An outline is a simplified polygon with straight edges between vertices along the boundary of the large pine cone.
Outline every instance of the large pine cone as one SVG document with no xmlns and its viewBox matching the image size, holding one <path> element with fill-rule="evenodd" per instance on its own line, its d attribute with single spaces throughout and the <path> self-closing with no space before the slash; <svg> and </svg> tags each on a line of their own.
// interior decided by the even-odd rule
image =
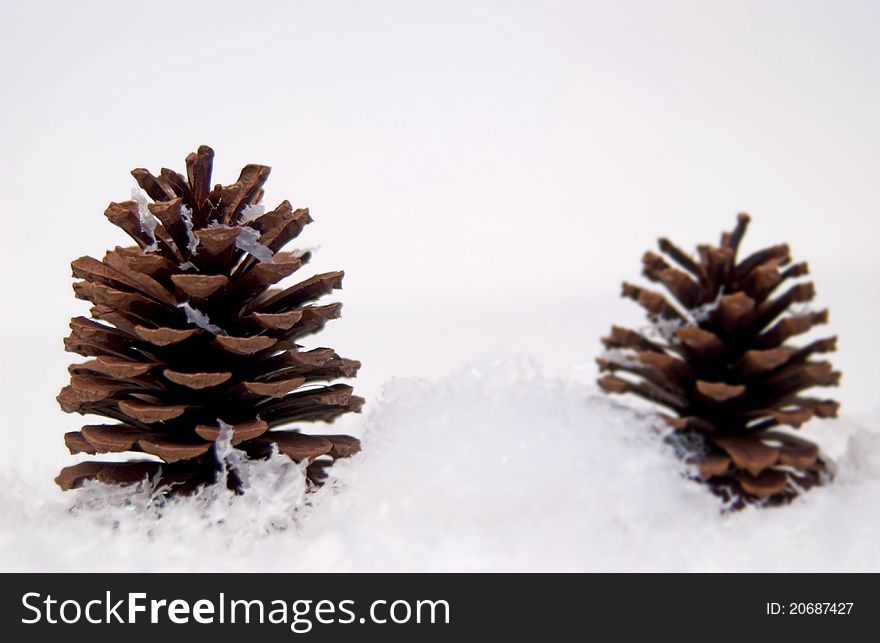
<svg viewBox="0 0 880 643">
<path fill-rule="evenodd" d="M 838 402 L 803 395 L 805 390 L 817 386 L 837 386 L 840 376 L 828 361 L 812 359 L 818 354 L 835 350 L 836 338 L 822 339 L 797 347 L 787 341 L 828 320 L 828 312 L 791 311 L 792 306 L 813 300 L 814 284 L 800 281 L 774 297 L 781 285 L 808 274 L 806 263 L 792 264 L 787 244 L 771 246 L 737 262 L 737 251 L 750 218 L 742 213 L 733 232 L 723 234 L 719 246 L 699 246 L 697 261 L 663 238 L 658 248 L 679 267 L 673 267 L 662 256 L 648 251 L 643 258 L 643 276 L 666 287 L 674 301 L 656 292 L 625 283 L 622 295 L 638 302 L 656 325 L 658 339 L 617 326 L 603 341 L 609 353 L 598 361 L 601 370 L 609 373 L 601 377 L 598 384 L 608 393 L 631 393 L 671 410 L 674 415 L 663 415 L 676 432 L 675 441 L 687 459 L 696 464 L 697 475 L 735 508 L 750 502 L 784 503 L 828 477 L 829 465 L 814 444 L 787 431 L 770 430 L 782 425 L 797 429 L 812 418 L 836 417 Z"/>
<path fill-rule="evenodd" d="M 343 272 L 321 274 L 284 289 L 270 287 L 295 272 L 309 259 L 309 252 L 281 252 L 282 247 L 297 236 L 311 220 L 307 209 L 294 210 L 287 200 L 267 213 L 260 204 L 270 167 L 248 164 L 233 185 L 210 187 L 213 151 L 205 145 L 186 158 L 187 177 L 163 168 L 158 177 L 141 168 L 131 172 L 145 194 L 136 189 L 133 200 L 110 204 L 104 215 L 134 239 L 138 247 L 116 247 L 100 261 L 87 256 L 72 262 L 75 296 L 92 302 L 91 318 L 74 317 L 65 349 L 93 359 L 70 367 L 71 381 L 57 397 L 64 411 L 101 415 L 118 423 L 87 426 L 64 436 L 70 453 L 140 452 L 157 458 L 120 462 L 88 461 L 63 469 L 55 481 L 65 490 L 92 478 L 111 483 L 133 483 L 148 477 L 172 492 L 187 492 L 214 480 L 222 465 L 213 446 L 220 436 L 252 457 L 266 457 L 274 448 L 296 461 L 309 461 L 308 476 L 317 483 L 325 476 L 324 467 L 334 459 L 354 454 L 360 447 L 357 439 L 342 435 L 311 435 L 283 428 L 293 422 L 330 421 L 347 412 L 359 412 L 363 403 L 346 384 L 315 384 L 355 375 L 361 363 L 340 357 L 328 347 L 305 351 L 296 341 L 317 331 L 340 314 L 340 303 L 318 306 L 309 303 L 341 286 Z M 238 490 L 240 483 L 232 470 L 227 483 Z"/>
</svg>

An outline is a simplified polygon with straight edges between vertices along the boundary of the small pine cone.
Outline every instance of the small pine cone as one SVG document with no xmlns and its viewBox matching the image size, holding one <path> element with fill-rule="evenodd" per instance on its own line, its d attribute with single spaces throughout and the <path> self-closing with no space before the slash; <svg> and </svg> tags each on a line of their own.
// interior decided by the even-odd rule
<svg viewBox="0 0 880 643">
<path fill-rule="evenodd" d="M 281 252 L 312 220 L 307 209 L 293 209 L 287 200 L 267 213 L 260 204 L 270 167 L 247 164 L 234 184 L 210 188 L 214 150 L 204 145 L 186 158 L 186 177 L 164 167 L 157 177 L 143 168 L 131 171 L 139 187 L 132 200 L 109 205 L 104 215 L 136 241 L 138 247 L 118 247 L 106 253 L 102 261 L 86 256 L 72 262 L 75 296 L 92 302 L 91 318 L 74 317 L 65 349 L 93 359 L 70 367 L 71 381 L 57 397 L 63 411 L 103 416 L 117 423 L 90 425 L 64 435 L 69 452 L 93 454 L 136 452 L 156 457 L 122 462 L 88 461 L 63 469 L 55 481 L 65 490 L 91 479 L 120 484 L 141 482 L 147 476 L 172 493 L 186 493 L 214 481 L 223 466 L 214 447 L 220 438 L 254 458 L 266 457 L 275 449 L 298 462 L 308 461 L 308 478 L 319 484 L 330 461 L 359 451 L 359 440 L 346 435 L 310 435 L 286 427 L 293 422 L 330 421 L 347 412 L 360 412 L 363 402 L 348 385 L 321 383 L 355 375 L 361 363 L 340 357 L 329 347 L 303 351 L 297 340 L 322 329 L 327 321 L 339 317 L 341 304 L 311 305 L 317 299 L 342 285 L 343 272 L 322 273 L 286 288 L 272 287 L 308 262 L 309 252 Z M 226 484 L 240 492 L 240 483 L 232 468 Z"/>
<path fill-rule="evenodd" d="M 603 341 L 608 353 L 597 361 L 604 374 L 598 381 L 605 393 L 631 393 L 672 411 L 663 416 L 674 431 L 672 439 L 685 459 L 695 465 L 695 475 L 736 509 L 752 502 L 781 504 L 830 477 L 830 466 L 815 444 L 775 427 L 783 425 L 797 429 L 811 419 L 837 417 L 838 402 L 804 395 L 805 390 L 819 386 L 837 386 L 841 374 L 815 356 L 836 350 L 836 336 L 795 346 L 788 341 L 827 321 L 828 313 L 791 309 L 814 298 L 813 283 L 800 281 L 776 295 L 781 286 L 809 273 L 805 263 L 792 264 L 787 244 L 771 246 L 737 262 L 737 252 L 750 218 L 741 213 L 734 231 L 722 235 L 719 246 L 699 246 L 696 260 L 665 239 L 658 241 L 663 256 L 648 251 L 643 258 L 643 276 L 665 287 L 673 298 L 625 282 L 622 294 L 640 304 L 655 324 L 659 340 L 626 328 L 615 327 Z"/>
</svg>

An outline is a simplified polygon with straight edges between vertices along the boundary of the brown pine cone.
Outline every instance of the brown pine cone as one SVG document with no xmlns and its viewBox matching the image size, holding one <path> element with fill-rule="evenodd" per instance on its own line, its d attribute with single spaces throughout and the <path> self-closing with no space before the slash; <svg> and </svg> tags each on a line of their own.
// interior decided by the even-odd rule
<svg viewBox="0 0 880 643">
<path fill-rule="evenodd" d="M 117 247 L 100 260 L 85 256 L 72 263 L 75 296 L 92 302 L 91 318 L 74 317 L 65 349 L 93 359 L 70 367 L 71 381 L 57 397 L 64 411 L 103 416 L 116 423 L 85 426 L 64 436 L 70 452 L 96 454 L 134 452 L 155 457 L 130 461 L 90 461 L 64 468 L 55 481 L 66 490 L 92 478 L 111 483 L 136 483 L 148 477 L 172 492 L 188 492 L 214 481 L 221 466 L 214 446 L 221 434 L 252 457 L 266 457 L 275 449 L 296 461 L 309 461 L 308 477 L 319 483 L 329 462 L 359 451 L 359 440 L 346 435 L 311 435 L 289 427 L 291 423 L 330 421 L 347 412 L 359 412 L 364 401 L 348 385 L 321 383 L 355 375 L 361 363 L 340 357 L 330 347 L 305 350 L 297 342 L 340 315 L 341 304 L 313 305 L 315 300 L 341 286 L 343 272 L 322 273 L 285 288 L 272 286 L 296 272 L 309 258 L 309 253 L 280 251 L 312 221 L 307 209 L 293 209 L 288 200 L 266 213 L 260 204 L 270 167 L 247 164 L 234 184 L 210 186 L 214 150 L 204 145 L 186 158 L 186 177 L 164 167 L 157 177 L 143 168 L 131 171 L 140 188 L 133 200 L 110 204 L 104 215 L 136 241 L 137 247 Z M 241 489 L 233 470 L 228 479 L 229 487 Z"/>
<path fill-rule="evenodd" d="M 607 393 L 631 393 L 668 409 L 665 419 L 676 432 L 673 439 L 686 459 L 696 465 L 697 476 L 736 508 L 753 501 L 780 505 L 829 477 L 829 464 L 814 443 L 777 428 L 782 425 L 797 429 L 811 419 L 837 417 L 838 402 L 803 394 L 814 386 L 837 386 L 841 374 L 817 355 L 835 351 L 835 336 L 796 346 L 789 340 L 828 320 L 828 312 L 793 311 L 791 307 L 813 300 L 814 284 L 799 280 L 778 295 L 779 287 L 796 281 L 808 273 L 806 263 L 792 264 L 787 244 L 766 248 L 737 261 L 737 252 L 750 218 L 742 213 L 733 232 L 723 234 L 719 246 L 699 245 L 696 260 L 663 238 L 658 246 L 665 257 L 648 251 L 643 258 L 643 276 L 665 287 L 672 298 L 625 282 L 622 295 L 638 302 L 661 330 L 659 339 L 652 339 L 639 332 L 615 326 L 603 342 L 610 354 L 597 360 L 602 372 L 599 384 Z"/>
</svg>

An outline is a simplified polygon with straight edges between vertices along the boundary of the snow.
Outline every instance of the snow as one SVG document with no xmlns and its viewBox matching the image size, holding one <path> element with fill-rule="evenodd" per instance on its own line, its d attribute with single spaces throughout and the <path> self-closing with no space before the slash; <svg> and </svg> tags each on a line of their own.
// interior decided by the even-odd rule
<svg viewBox="0 0 880 643">
<path fill-rule="evenodd" d="M 617 348 L 603 350 L 599 357 L 613 364 L 623 367 L 637 368 L 644 365 L 634 357 L 632 351 L 625 350 Z"/>
<path fill-rule="evenodd" d="M 238 233 L 235 243 L 237 248 L 252 255 L 261 262 L 272 262 L 274 258 L 274 254 L 271 249 L 259 243 L 261 235 L 260 231 L 243 224 L 241 227 L 237 227 Z M 212 221 L 207 226 L 211 228 L 220 228 L 231 229 L 231 227 Z M 248 211 L 247 207 L 244 211 Z"/>
<path fill-rule="evenodd" d="M 187 322 L 214 334 L 226 334 L 224 330 L 218 326 L 211 323 L 208 315 L 191 306 L 187 301 L 178 305 L 183 310 L 186 316 Z"/>
<path fill-rule="evenodd" d="M 190 254 L 194 256 L 197 252 L 199 241 L 195 234 L 192 217 L 193 213 L 191 209 L 184 205 L 181 205 L 181 219 L 185 227 L 188 241 L 187 242 L 187 248 Z"/>
<path fill-rule="evenodd" d="M 148 206 L 150 201 L 146 193 L 138 187 L 133 187 L 131 193 L 132 200 L 136 202 L 138 207 L 138 217 L 141 229 L 148 237 L 152 242 L 143 250 L 146 252 L 155 252 L 158 247 L 155 235 L 155 229 L 159 224 L 158 219 L 149 211 Z"/>
<path fill-rule="evenodd" d="M 879 570 L 880 436 L 854 417 L 819 423 L 808 428 L 838 462 L 840 472 L 834 484 L 815 489 L 787 507 L 720 514 L 718 499 L 681 475 L 680 466 L 662 439 L 654 415 L 579 385 L 542 375 L 537 366 L 525 360 L 492 360 L 435 379 L 397 378 L 387 381 L 363 422 L 364 451 L 335 465 L 332 483 L 309 495 L 302 468 L 281 455 L 264 462 L 234 462 L 248 487 L 244 496 L 234 496 L 220 484 L 190 498 L 152 504 L 145 490 L 133 494 L 95 484 L 64 495 L 24 470 L 5 469 L 2 481 L 0 542 L 5 570 L 155 571 L 159 570 L 408 571 L 558 570 L 563 571 L 786 571 Z"/>
<path fill-rule="evenodd" d="M 262 262 L 272 262 L 274 254 L 269 248 L 259 243 L 261 233 L 256 229 L 246 226 L 242 226 L 236 239 L 236 247 L 250 254 Z"/>
<path fill-rule="evenodd" d="M 719 290 L 717 295 L 713 301 L 708 302 L 689 311 L 688 312 L 692 320 L 697 323 L 707 320 L 712 313 L 718 308 L 725 293 L 723 285 Z"/>
<path fill-rule="evenodd" d="M 245 206 L 242 210 L 239 223 L 240 225 L 244 225 L 262 216 L 265 212 L 265 206 L 261 204 L 250 204 Z"/>
</svg>

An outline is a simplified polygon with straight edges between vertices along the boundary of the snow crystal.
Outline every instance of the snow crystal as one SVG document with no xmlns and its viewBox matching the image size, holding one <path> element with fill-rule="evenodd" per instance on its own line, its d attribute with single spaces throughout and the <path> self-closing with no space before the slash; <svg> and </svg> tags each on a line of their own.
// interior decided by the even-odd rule
<svg viewBox="0 0 880 643">
<path fill-rule="evenodd" d="M 322 245 L 318 244 L 320 245 L 309 246 L 292 250 L 290 253 L 294 258 L 301 258 L 308 254 L 314 254 L 321 250 Z"/>
<path fill-rule="evenodd" d="M 195 325 L 202 329 L 210 332 L 214 334 L 225 334 L 225 331 L 219 327 L 211 323 L 209 317 L 204 313 L 191 306 L 187 301 L 177 306 L 183 310 L 187 318 L 187 322 Z"/>
<path fill-rule="evenodd" d="M 246 462 L 247 458 L 243 452 L 233 447 L 232 444 L 233 426 L 218 418 L 217 421 L 220 428 L 220 432 L 214 446 L 216 456 L 222 467 L 220 479 L 225 482 L 227 478 L 229 469 L 235 470 L 240 477 L 240 480 L 247 486 L 248 479 L 247 472 L 248 467 Z M 276 448 L 274 444 L 272 448 Z"/>
<path fill-rule="evenodd" d="M 797 302 L 788 307 L 788 316 L 805 316 L 814 314 L 818 312 L 818 310 L 812 302 Z"/>
<path fill-rule="evenodd" d="M 283 531 L 293 526 L 299 512 L 305 509 L 308 486 L 304 464 L 299 464 L 276 452 L 267 460 L 252 461 L 240 451 L 231 447 L 228 434 L 225 443 L 218 442 L 215 448 L 225 464 L 216 482 L 187 497 L 169 497 L 157 492 L 155 481 L 146 480 L 133 487 L 106 485 L 91 480 L 77 491 L 70 511 L 73 521 L 115 534 L 117 538 L 134 542 L 142 540 L 154 544 L 165 542 L 171 547 L 171 555 L 190 556 L 195 554 L 194 543 L 200 540 L 213 541 L 216 556 L 222 557 L 222 547 L 246 547 L 253 539 L 274 531 Z M 227 467 L 235 469 L 245 488 L 244 495 L 238 495 L 227 487 Z M 171 541 L 176 531 L 180 540 L 191 542 L 175 546 Z M 234 533 L 223 533 L 224 525 L 235 525 Z"/>
<path fill-rule="evenodd" d="M 252 255 L 261 262 L 272 262 L 274 258 L 274 253 L 267 247 L 259 243 L 261 233 L 256 229 L 246 225 L 239 228 L 239 232 L 235 242 L 237 248 Z M 215 221 L 208 223 L 208 227 L 213 228 L 221 227 L 226 228 L 230 228 Z"/>
<path fill-rule="evenodd" d="M 610 363 L 618 366 L 630 368 L 638 368 L 644 365 L 636 359 L 632 351 L 621 349 L 607 349 L 602 352 L 600 357 Z"/>
<path fill-rule="evenodd" d="M 676 331 L 680 329 L 683 325 L 682 321 L 675 319 L 657 318 L 647 325 L 640 328 L 639 331 L 645 338 L 662 340 L 668 343 L 673 344 L 678 342 Z"/>
<path fill-rule="evenodd" d="M 195 234 L 192 219 L 193 211 L 186 206 L 181 206 L 181 219 L 183 222 L 185 227 L 188 240 L 187 244 L 187 248 L 192 255 L 196 254 L 199 243 L 198 239 Z"/>
<path fill-rule="evenodd" d="M 149 238 L 151 242 L 148 246 L 144 248 L 144 252 L 155 252 L 158 248 L 158 246 L 155 234 L 155 229 L 159 223 L 158 219 L 148 210 L 149 199 L 145 192 L 138 187 L 134 187 L 131 192 L 132 200 L 136 202 L 138 206 L 138 216 L 141 229 Z"/>
<path fill-rule="evenodd" d="M 248 226 L 243 226 L 240 229 L 236 242 L 236 247 L 250 254 L 262 262 L 272 262 L 274 254 L 269 248 L 259 243 L 261 233 L 257 230 Z"/>
<path fill-rule="evenodd" d="M 265 207 L 261 204 L 254 205 L 248 205 L 243 208 L 240 218 L 240 223 L 243 225 L 257 219 L 265 213 Z"/>
<path fill-rule="evenodd" d="M 441 380 L 395 379 L 388 382 L 364 421 L 363 452 L 332 467 L 330 483 L 310 494 L 302 467 L 277 453 L 266 462 L 243 459 L 224 440 L 216 448 L 246 483 L 246 494 L 237 497 L 219 483 L 187 498 L 161 499 L 144 484 L 136 493 L 95 483 L 65 495 L 52 487 L 44 473 L 0 470 L 0 539 L 4 570 L 173 571 L 484 571 L 880 571 L 880 512 L 880 434 L 851 419 L 821 422 L 815 436 L 841 465 L 835 482 L 812 490 L 788 506 L 721 514 L 719 500 L 702 486 L 686 479 L 654 416 L 572 384 L 544 377 L 530 363 L 502 360 L 474 365 Z"/>
<path fill-rule="evenodd" d="M 696 324 L 707 320 L 711 314 L 713 312 L 718 308 L 721 302 L 721 299 L 724 294 L 724 287 L 721 287 L 714 301 L 708 302 L 689 311 L 692 319 Z"/>
</svg>

